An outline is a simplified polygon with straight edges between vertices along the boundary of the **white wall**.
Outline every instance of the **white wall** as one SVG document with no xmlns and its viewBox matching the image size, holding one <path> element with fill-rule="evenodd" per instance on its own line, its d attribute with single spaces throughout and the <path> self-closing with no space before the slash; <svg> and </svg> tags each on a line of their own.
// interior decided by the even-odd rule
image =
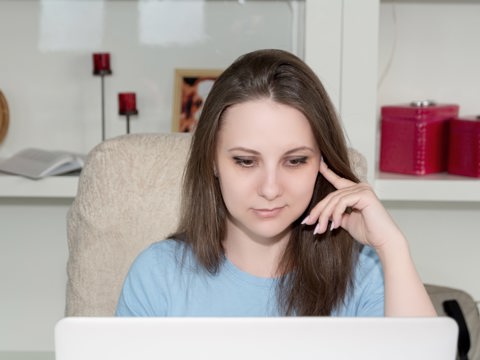
<svg viewBox="0 0 480 360">
<path fill-rule="evenodd" d="M 479 281 L 480 269 L 480 245 L 479 241 L 480 227 L 480 204 L 476 203 L 434 202 L 386 202 L 386 206 L 389 210 L 408 238 L 413 256 L 423 280 L 428 283 L 453 287 L 466 290 L 478 301 L 480 297 L 480 285 Z"/>
<path fill-rule="evenodd" d="M 97 52 L 110 52 L 113 75 L 105 77 L 105 109 L 107 138 L 126 133 L 125 117 L 118 115 L 117 93 L 131 91 L 136 92 L 139 115 L 131 118 L 131 132 L 169 132 L 171 127 L 174 75 L 174 68 L 199 68 L 222 69 L 229 65 L 237 56 L 257 48 L 273 47 L 302 53 L 302 42 L 297 39 L 303 34 L 291 30 L 299 28 L 297 13 L 302 9 L 287 2 L 271 3 L 264 1 L 249 2 L 193 1 L 93 1 L 71 0 L 60 1 L 38 0 L 0 0 L 0 87 L 10 105 L 11 121 L 8 137 L 0 147 L 0 157 L 8 156 L 26 146 L 65 149 L 86 152 L 101 140 L 101 79 L 93 75 L 92 53 Z"/>
<path fill-rule="evenodd" d="M 480 104 L 479 100 L 480 88 L 480 46 L 478 46 L 480 30 L 480 2 L 461 1 L 442 1 L 404 2 L 383 3 L 380 8 L 379 57 L 379 105 L 406 103 L 412 100 L 432 99 L 442 103 L 455 103 L 460 105 L 460 116 L 480 114 Z"/>
<path fill-rule="evenodd" d="M 65 304 L 66 264 L 67 250 L 65 220 L 67 210 L 72 200 L 60 199 L 0 199 L 0 328 L 0 351 L 20 349 L 27 351 L 32 350 L 51 350 L 53 346 L 53 328 L 56 321 L 63 317 Z"/>
</svg>

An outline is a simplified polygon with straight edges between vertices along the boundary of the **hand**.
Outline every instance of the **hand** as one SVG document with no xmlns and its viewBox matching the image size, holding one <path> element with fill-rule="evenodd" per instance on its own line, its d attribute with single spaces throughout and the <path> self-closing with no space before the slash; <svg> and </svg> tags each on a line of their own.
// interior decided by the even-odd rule
<svg viewBox="0 0 480 360">
<path fill-rule="evenodd" d="M 311 225 L 318 222 L 314 232 L 319 234 L 341 227 L 350 233 L 352 237 L 361 243 L 371 246 L 378 250 L 384 246 L 390 239 L 403 238 L 400 231 L 369 185 L 364 183 L 357 183 L 341 177 L 328 168 L 325 162 L 322 161 L 319 169 L 320 174 L 338 190 L 329 194 L 314 207 L 303 223 Z"/>
<path fill-rule="evenodd" d="M 382 264 L 385 284 L 385 316 L 436 316 L 436 312 L 419 276 L 409 253 L 407 241 L 401 232 L 369 186 L 363 183 L 357 183 L 341 177 L 336 174 L 322 161 L 319 170 L 320 174 L 338 190 L 329 194 L 314 207 L 303 223 L 313 225 L 316 221 L 318 223 L 314 231 L 319 234 L 342 226 L 353 238 L 362 243 L 375 248 Z"/>
</svg>

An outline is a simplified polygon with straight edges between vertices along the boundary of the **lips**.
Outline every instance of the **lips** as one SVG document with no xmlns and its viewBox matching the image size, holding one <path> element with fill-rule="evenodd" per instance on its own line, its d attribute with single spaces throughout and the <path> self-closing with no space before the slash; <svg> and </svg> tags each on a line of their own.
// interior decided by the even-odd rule
<svg viewBox="0 0 480 360">
<path fill-rule="evenodd" d="M 253 209 L 253 210 L 256 215 L 262 218 L 271 218 L 275 217 L 282 211 L 284 207 L 274 207 L 276 208 L 271 208 Z"/>
</svg>

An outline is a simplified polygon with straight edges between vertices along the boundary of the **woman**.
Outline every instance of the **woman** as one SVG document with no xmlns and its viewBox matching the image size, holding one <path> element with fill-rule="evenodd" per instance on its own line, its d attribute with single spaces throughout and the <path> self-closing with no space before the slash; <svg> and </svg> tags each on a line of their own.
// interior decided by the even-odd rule
<svg viewBox="0 0 480 360">
<path fill-rule="evenodd" d="M 184 180 L 182 212 L 177 232 L 168 239 L 154 244 L 140 254 L 129 271 L 117 308 L 118 316 L 271 316 L 286 315 L 309 316 L 435 316 L 435 311 L 412 262 L 406 240 L 368 185 L 360 183 L 350 167 L 345 139 L 334 109 L 320 81 L 308 66 L 296 56 L 281 50 L 258 50 L 240 57 L 217 79 L 207 99 L 193 138 Z"/>
</svg>

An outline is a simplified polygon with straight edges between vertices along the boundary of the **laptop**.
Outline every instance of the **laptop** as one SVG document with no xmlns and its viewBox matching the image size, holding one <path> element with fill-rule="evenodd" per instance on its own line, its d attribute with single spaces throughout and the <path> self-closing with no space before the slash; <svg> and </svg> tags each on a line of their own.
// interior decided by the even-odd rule
<svg viewBox="0 0 480 360">
<path fill-rule="evenodd" d="M 60 320 L 55 327 L 55 344 L 56 360 L 157 360 L 162 359 L 197 360 L 249 360 L 260 359 L 265 360 L 354 359 L 451 360 L 455 360 L 458 328 L 454 320 L 446 317 L 428 318 L 343 318 L 321 317 L 233 318 L 117 318 L 113 317 L 95 318 L 70 317 Z"/>
</svg>

